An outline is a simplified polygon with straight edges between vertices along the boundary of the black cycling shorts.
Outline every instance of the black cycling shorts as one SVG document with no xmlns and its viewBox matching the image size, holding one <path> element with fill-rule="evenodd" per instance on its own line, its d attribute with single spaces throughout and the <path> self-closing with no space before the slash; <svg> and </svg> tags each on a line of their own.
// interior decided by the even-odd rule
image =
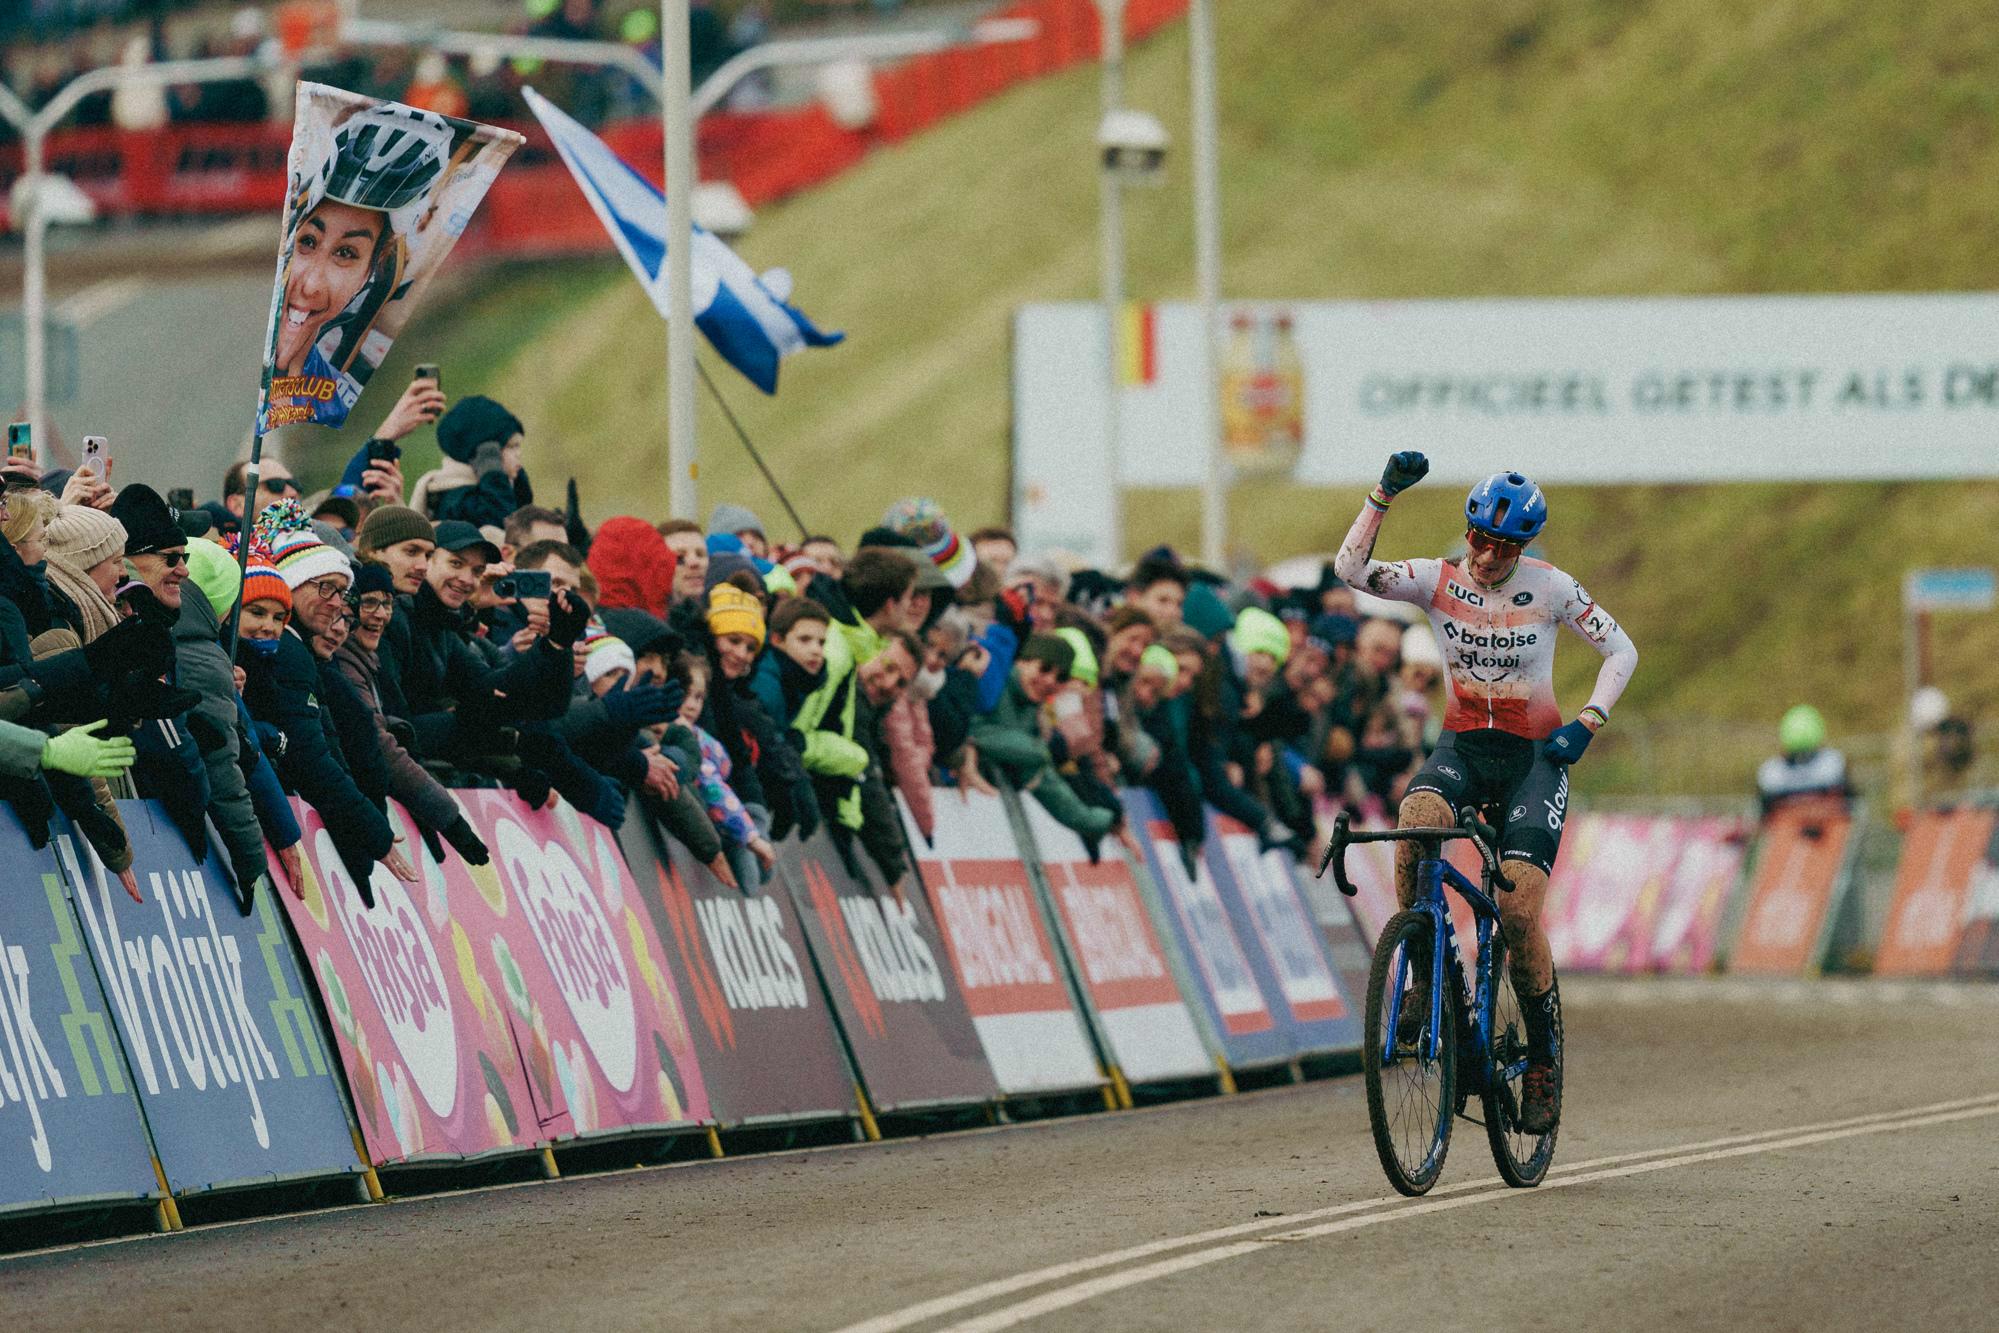
<svg viewBox="0 0 1999 1333">
<path fill-rule="evenodd" d="M 1431 792 L 1449 801 L 1454 817 L 1468 808 L 1495 807 L 1501 817 L 1499 859 L 1524 861 L 1550 873 L 1554 864 L 1566 819 L 1569 790 L 1567 767 L 1542 757 L 1543 743 L 1492 729 L 1457 733 L 1445 731 L 1426 763 L 1409 783 L 1406 793 Z"/>
</svg>

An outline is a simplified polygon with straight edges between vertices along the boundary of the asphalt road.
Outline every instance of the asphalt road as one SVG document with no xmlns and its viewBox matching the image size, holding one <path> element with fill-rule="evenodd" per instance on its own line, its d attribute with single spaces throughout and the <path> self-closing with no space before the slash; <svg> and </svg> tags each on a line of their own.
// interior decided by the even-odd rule
<svg viewBox="0 0 1999 1333">
<path fill-rule="evenodd" d="M 1862 984 L 1574 983 L 1565 986 L 1571 1059 L 1560 1155 L 1548 1183 L 1532 1193 L 1498 1188 L 1480 1131 L 1462 1123 L 1440 1186 L 1422 1202 L 1389 1198 L 1370 1145 L 1359 1079 L 1347 1078 L 1125 1114 L 489 1190 L 147 1238 L 0 1261 L 0 1318 L 8 1328 L 281 1327 L 620 1329 L 1374 1328 L 1457 1324 L 1504 1328 L 1748 1326 L 1797 1329 L 1990 1327 L 1999 1302 L 1999 991 Z"/>
</svg>

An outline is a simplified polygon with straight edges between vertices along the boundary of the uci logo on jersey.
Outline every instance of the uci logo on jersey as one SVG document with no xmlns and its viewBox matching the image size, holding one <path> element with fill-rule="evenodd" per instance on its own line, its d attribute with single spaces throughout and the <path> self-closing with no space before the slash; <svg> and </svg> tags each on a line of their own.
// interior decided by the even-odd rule
<svg viewBox="0 0 1999 1333">
<path fill-rule="evenodd" d="M 1484 598 L 1477 593 L 1465 588 L 1454 582 L 1450 582 L 1446 584 L 1449 595 L 1474 607 L 1485 607 Z"/>
<path fill-rule="evenodd" d="M 1523 607 L 1529 605 L 1533 599 L 1533 594 L 1529 591 L 1522 591 L 1513 596 L 1512 601 L 1514 605 Z"/>
</svg>

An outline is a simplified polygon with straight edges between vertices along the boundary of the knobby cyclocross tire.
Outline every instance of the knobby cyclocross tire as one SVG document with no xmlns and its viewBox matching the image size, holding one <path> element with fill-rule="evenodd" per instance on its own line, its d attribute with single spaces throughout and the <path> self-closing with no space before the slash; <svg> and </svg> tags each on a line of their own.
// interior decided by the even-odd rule
<svg viewBox="0 0 1999 1333">
<path fill-rule="evenodd" d="M 1489 1061 L 1481 1099 L 1486 1132 L 1496 1166 L 1507 1185 L 1526 1189 L 1540 1184 L 1552 1160 L 1559 1128 L 1561 1092 L 1561 1025 L 1558 997 L 1555 1017 L 1557 1121 L 1545 1135 L 1532 1136 L 1516 1129 L 1520 1075 L 1505 1080 L 1503 1070 L 1526 1059 L 1526 1026 L 1507 962 L 1504 937 L 1496 932 L 1491 944 L 1494 985 L 1493 1040 L 1485 1058 Z"/>
<path fill-rule="evenodd" d="M 1365 1004 L 1364 1074 L 1372 1136 L 1385 1174 L 1398 1193 L 1414 1196 L 1426 1193 L 1438 1177 L 1448 1151 L 1455 1107 L 1458 1007 L 1455 983 L 1447 967 L 1442 992 L 1441 1021 L 1443 1035 L 1435 1061 L 1425 1061 L 1413 1054 L 1399 1055 L 1384 1068 L 1384 1052 L 1395 1051 L 1394 1032 L 1386 1030 L 1397 955 L 1415 951 L 1420 957 L 1437 945 L 1432 918 L 1419 911 L 1404 911 L 1391 918 L 1378 939 L 1373 956 Z"/>
</svg>

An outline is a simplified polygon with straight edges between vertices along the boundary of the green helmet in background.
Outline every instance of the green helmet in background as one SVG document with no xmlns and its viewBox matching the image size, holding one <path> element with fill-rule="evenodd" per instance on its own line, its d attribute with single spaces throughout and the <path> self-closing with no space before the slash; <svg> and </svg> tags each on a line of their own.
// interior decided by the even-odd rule
<svg viewBox="0 0 1999 1333">
<path fill-rule="evenodd" d="M 1787 755 L 1807 753 L 1822 748 L 1826 739 L 1826 724 L 1818 710 L 1807 704 L 1799 704 L 1787 711 L 1780 722 L 1779 735 L 1781 747 Z"/>
</svg>

